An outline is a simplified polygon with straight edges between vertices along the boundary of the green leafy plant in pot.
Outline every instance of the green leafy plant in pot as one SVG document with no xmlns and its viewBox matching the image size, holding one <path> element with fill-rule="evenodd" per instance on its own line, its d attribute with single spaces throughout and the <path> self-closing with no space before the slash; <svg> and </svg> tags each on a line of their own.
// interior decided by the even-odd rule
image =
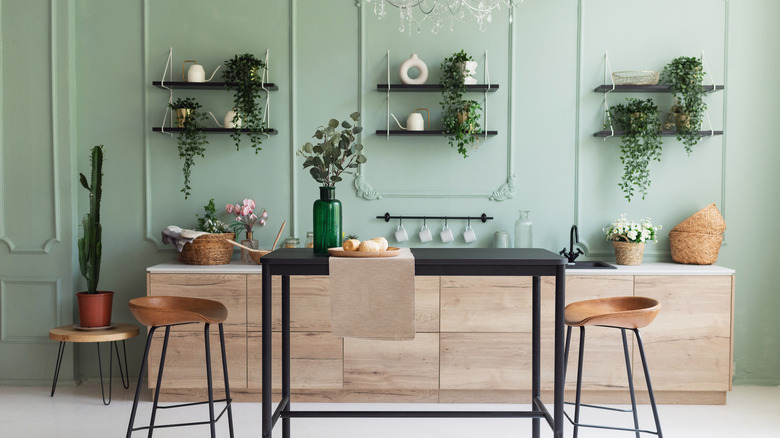
<svg viewBox="0 0 780 438">
<path fill-rule="evenodd" d="M 362 154 L 363 146 L 355 142 L 356 136 L 362 131 L 362 127 L 357 125 L 361 113 L 356 112 L 349 115 L 352 122 L 348 121 L 339 122 L 335 119 L 331 119 L 326 126 L 318 126 L 313 137 L 319 141 L 315 144 L 308 142 L 297 151 L 297 155 L 305 158 L 303 165 L 304 169 L 308 168 L 311 175 L 320 185 L 320 198 L 313 203 L 313 248 L 315 253 L 327 253 L 328 248 L 341 246 L 342 226 L 342 211 L 341 202 L 335 198 L 335 183 L 342 181 L 341 173 L 352 173 L 359 165 L 367 161 L 366 157 Z"/>
<path fill-rule="evenodd" d="M 441 67 L 442 72 L 440 82 L 442 89 L 442 99 L 440 103 L 443 111 L 442 118 L 445 136 L 451 147 L 455 148 L 464 158 L 468 158 L 466 146 L 475 144 L 479 142 L 479 136 L 482 132 L 479 122 L 481 106 L 476 101 L 463 99 L 466 90 L 462 65 L 467 61 L 473 61 L 473 58 L 462 50 L 443 60 Z"/>
<path fill-rule="evenodd" d="M 226 69 L 224 70 L 223 75 L 227 88 L 234 91 L 234 107 L 236 114 L 233 119 L 234 125 L 232 136 L 238 151 L 242 133 L 246 132 L 256 153 L 262 150 L 261 145 L 265 127 L 263 116 L 263 107 L 261 103 L 264 73 L 267 68 L 265 61 L 256 58 L 253 54 L 246 53 L 241 55 L 236 55 L 231 59 L 225 62 Z"/>
<path fill-rule="evenodd" d="M 206 116 L 204 112 L 200 111 L 201 106 L 194 98 L 177 99 L 174 103 L 169 103 L 169 107 L 176 113 L 177 126 L 182 128 L 177 137 L 178 150 L 180 158 L 184 160 L 183 168 L 184 182 L 184 186 L 181 191 L 185 194 L 185 199 L 189 198 L 191 188 L 190 183 L 191 173 L 191 169 L 195 162 L 195 156 L 205 157 L 205 145 L 208 144 L 207 137 L 201 122 L 206 121 Z"/>
<path fill-rule="evenodd" d="M 687 153 L 691 154 L 693 146 L 697 144 L 700 139 L 699 131 L 706 108 L 703 98 L 705 91 L 702 84 L 705 73 L 703 67 L 701 59 L 693 57 L 683 57 L 676 58 L 666 65 L 661 74 L 661 82 L 669 84 L 676 100 L 671 112 L 674 117 L 677 131 L 677 139 L 683 143 Z"/>
<path fill-rule="evenodd" d="M 89 212 L 83 217 L 83 237 L 79 238 L 77 243 L 80 271 L 87 283 L 87 291 L 76 293 L 79 311 L 79 325 L 86 328 L 105 327 L 110 326 L 112 305 L 114 291 L 97 291 L 100 272 L 102 249 L 102 226 L 100 222 L 100 211 L 102 191 L 102 181 L 103 145 L 92 147 L 90 156 L 91 176 L 88 181 L 84 174 L 80 172 L 80 183 L 89 193 L 90 207 Z"/>
<path fill-rule="evenodd" d="M 649 175 L 649 165 L 651 161 L 660 161 L 662 151 L 661 132 L 658 109 L 651 99 L 642 100 L 628 97 L 625 104 L 613 105 L 609 110 L 611 122 L 625 129 L 621 142 L 620 148 L 621 152 L 620 159 L 624 167 L 624 172 L 619 186 L 624 193 L 626 199 L 630 202 L 635 193 L 635 189 L 645 198 L 651 182 Z"/>
</svg>

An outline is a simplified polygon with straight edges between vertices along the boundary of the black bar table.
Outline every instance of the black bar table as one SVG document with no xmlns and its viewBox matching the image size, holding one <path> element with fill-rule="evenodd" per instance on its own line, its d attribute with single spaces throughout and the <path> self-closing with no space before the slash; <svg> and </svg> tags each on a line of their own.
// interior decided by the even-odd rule
<svg viewBox="0 0 780 438">
<path fill-rule="evenodd" d="M 278 249 L 262 257 L 262 438 L 271 438 L 275 423 L 282 418 L 282 438 L 290 438 L 290 418 L 336 417 L 431 418 L 459 417 L 490 418 L 532 418 L 532 438 L 540 437 L 540 419 L 545 419 L 553 432 L 554 438 L 563 438 L 564 343 L 565 259 L 549 251 L 541 249 L 434 248 L 411 248 L 415 261 L 415 276 L 532 276 L 532 394 L 530 411 L 295 411 L 291 409 L 290 364 L 290 275 L 328 275 L 329 269 L 328 254 L 314 254 L 312 249 L 296 249 Z M 551 414 L 541 399 L 541 276 L 555 276 L 554 391 L 553 410 Z M 282 398 L 274 411 L 272 403 L 272 275 L 282 275 Z"/>
</svg>

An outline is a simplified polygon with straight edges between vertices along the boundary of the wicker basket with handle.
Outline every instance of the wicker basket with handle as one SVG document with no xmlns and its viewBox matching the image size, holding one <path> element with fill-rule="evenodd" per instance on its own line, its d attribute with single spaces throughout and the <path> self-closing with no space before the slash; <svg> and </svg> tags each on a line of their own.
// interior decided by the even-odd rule
<svg viewBox="0 0 780 438">
<path fill-rule="evenodd" d="M 616 235 L 614 240 L 612 242 L 615 252 L 616 263 L 620 265 L 641 265 L 644 251 L 645 243 L 641 242 L 640 243 L 630 242 L 626 236 L 620 235 Z M 623 238 L 626 241 L 616 240 L 619 238 Z"/>
<path fill-rule="evenodd" d="M 185 244 L 178 257 L 178 261 L 185 264 L 198 265 L 214 265 L 229 264 L 231 260 L 233 252 L 233 246 L 227 242 L 227 238 L 232 240 L 236 237 L 234 233 L 214 233 L 201 235 L 189 243 Z"/>
</svg>

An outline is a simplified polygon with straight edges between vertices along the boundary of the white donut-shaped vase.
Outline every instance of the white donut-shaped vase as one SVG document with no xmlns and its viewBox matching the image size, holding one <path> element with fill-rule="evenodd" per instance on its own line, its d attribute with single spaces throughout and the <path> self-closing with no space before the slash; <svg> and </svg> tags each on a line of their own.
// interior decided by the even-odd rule
<svg viewBox="0 0 780 438">
<path fill-rule="evenodd" d="M 422 60 L 417 57 L 417 54 L 412 54 L 410 58 L 406 60 L 400 65 L 399 74 L 401 82 L 405 84 L 423 84 L 427 81 L 428 75 L 428 69 L 426 64 Z M 410 68 L 417 68 L 419 72 L 418 77 L 413 79 L 409 77 L 408 72 Z"/>
</svg>

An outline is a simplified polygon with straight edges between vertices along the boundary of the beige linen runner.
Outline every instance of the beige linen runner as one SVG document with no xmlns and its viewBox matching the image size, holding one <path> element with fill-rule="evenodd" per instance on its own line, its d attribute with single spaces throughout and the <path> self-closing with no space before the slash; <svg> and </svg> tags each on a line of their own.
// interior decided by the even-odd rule
<svg viewBox="0 0 780 438">
<path fill-rule="evenodd" d="M 394 340 L 413 340 L 415 336 L 415 299 L 414 258 L 409 248 L 401 248 L 400 255 L 393 257 L 359 258 L 330 256 L 329 261 L 329 271 L 331 294 L 332 335 L 338 337 L 347 337 Z"/>
</svg>

